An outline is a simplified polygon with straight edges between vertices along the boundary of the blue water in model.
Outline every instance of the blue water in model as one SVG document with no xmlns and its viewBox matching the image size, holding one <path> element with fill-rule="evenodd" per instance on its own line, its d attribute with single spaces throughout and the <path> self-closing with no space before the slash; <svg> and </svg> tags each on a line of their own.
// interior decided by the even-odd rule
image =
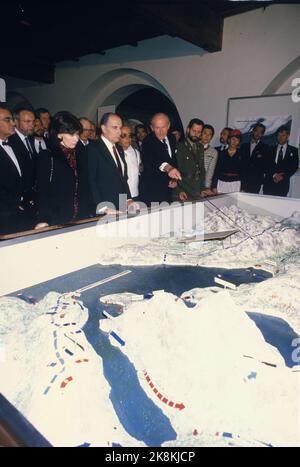
<svg viewBox="0 0 300 467">
<path fill-rule="evenodd" d="M 126 431 L 134 437 L 143 441 L 149 446 L 160 446 L 163 442 L 177 438 L 176 434 L 171 425 L 169 420 L 157 406 L 146 395 L 139 383 L 136 371 L 134 367 L 120 349 L 111 346 L 107 335 L 99 330 L 99 319 L 103 317 L 102 312 L 104 308 L 99 301 L 99 297 L 110 294 L 126 292 L 145 294 L 158 289 L 178 295 L 193 288 L 201 288 L 215 286 L 214 279 L 217 275 L 237 286 L 244 283 L 260 282 L 271 277 L 269 273 L 260 270 L 248 269 L 240 269 L 230 270 L 219 268 L 210 268 L 162 265 L 158 266 L 125 267 L 117 265 L 109 266 L 95 265 L 21 291 L 26 296 L 30 295 L 38 300 L 42 299 L 48 292 L 53 291 L 63 293 L 76 290 L 92 283 L 121 272 L 130 269 L 132 273 L 117 280 L 97 287 L 82 294 L 81 300 L 89 310 L 89 319 L 84 329 L 87 338 L 95 350 L 103 358 L 104 374 L 111 387 L 111 392 L 110 396 L 115 410 Z M 284 358 L 288 366 L 292 366 L 291 355 L 291 343 L 294 338 L 298 337 L 286 322 L 277 318 L 249 312 L 248 315 L 253 319 L 263 334 L 266 341 L 276 347 Z M 111 309 L 113 314 L 113 307 L 104 306 L 107 310 Z"/>
</svg>

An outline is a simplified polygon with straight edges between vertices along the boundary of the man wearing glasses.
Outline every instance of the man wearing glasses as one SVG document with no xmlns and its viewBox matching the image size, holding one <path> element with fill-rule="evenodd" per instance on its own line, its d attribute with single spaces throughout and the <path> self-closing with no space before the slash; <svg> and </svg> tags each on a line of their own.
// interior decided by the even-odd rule
<svg viewBox="0 0 300 467">
<path fill-rule="evenodd" d="M 0 105 L 0 234 L 7 234 L 25 230 L 26 226 L 26 216 L 23 205 L 24 199 L 24 168 L 22 158 L 14 152 L 13 148 L 9 145 L 8 138 L 15 133 L 15 124 L 11 112 L 4 107 Z"/>
<path fill-rule="evenodd" d="M 92 122 L 87 118 L 83 117 L 79 119 L 79 120 L 82 126 L 82 131 L 79 136 L 80 136 L 80 139 L 78 143 L 79 147 L 84 147 L 88 145 L 91 139 L 91 137 L 94 131 L 94 127 Z"/>
<path fill-rule="evenodd" d="M 121 129 L 121 135 L 119 143 L 123 149 L 127 165 L 128 173 L 128 183 L 131 195 L 133 200 L 137 200 L 139 196 L 139 177 L 141 169 L 141 159 L 140 154 L 138 150 L 132 146 L 132 131 L 130 127 L 125 124 Z"/>
</svg>

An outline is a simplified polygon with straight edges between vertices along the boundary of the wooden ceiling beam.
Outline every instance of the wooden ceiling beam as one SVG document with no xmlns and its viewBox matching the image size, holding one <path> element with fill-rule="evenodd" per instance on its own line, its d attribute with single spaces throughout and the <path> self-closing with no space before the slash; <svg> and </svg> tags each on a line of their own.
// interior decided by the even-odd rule
<svg viewBox="0 0 300 467">
<path fill-rule="evenodd" d="M 1 68 L 2 72 L 9 76 L 22 79 L 43 83 L 49 84 L 54 83 L 55 77 L 55 64 L 39 64 L 27 59 L 25 60 L 15 56 L 14 55 L 13 59 L 8 58 L 4 58 L 1 62 Z"/>
<path fill-rule="evenodd" d="M 157 3 L 149 2 L 143 2 L 142 4 L 136 5 L 136 9 L 150 21 L 159 26 L 161 30 L 162 34 L 166 34 L 179 37 L 184 40 L 204 49 L 210 52 L 216 52 L 222 50 L 223 23 L 223 19 L 220 14 L 213 11 L 206 5 L 199 2 L 199 4 L 168 4 L 161 2 Z"/>
</svg>

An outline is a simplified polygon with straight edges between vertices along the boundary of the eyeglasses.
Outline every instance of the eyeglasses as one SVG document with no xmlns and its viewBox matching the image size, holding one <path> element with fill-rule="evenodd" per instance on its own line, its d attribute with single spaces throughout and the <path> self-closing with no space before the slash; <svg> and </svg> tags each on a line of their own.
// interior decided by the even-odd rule
<svg viewBox="0 0 300 467">
<path fill-rule="evenodd" d="M 4 121 L 9 122 L 13 121 L 15 119 L 12 117 L 5 117 L 1 119 L 0 120 L 0 121 Z"/>
<path fill-rule="evenodd" d="M 132 136 L 132 134 L 121 134 L 121 138 L 126 138 L 127 137 L 131 138 Z"/>
</svg>

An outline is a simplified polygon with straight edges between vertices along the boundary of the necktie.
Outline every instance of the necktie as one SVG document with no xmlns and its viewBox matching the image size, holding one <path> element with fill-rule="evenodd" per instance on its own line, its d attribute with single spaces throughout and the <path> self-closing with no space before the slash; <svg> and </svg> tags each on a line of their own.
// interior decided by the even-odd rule
<svg viewBox="0 0 300 467">
<path fill-rule="evenodd" d="M 118 170 L 120 174 L 121 177 L 123 177 L 123 173 L 122 166 L 120 160 L 120 158 L 115 146 L 113 144 L 113 151 L 117 164 Z"/>
<path fill-rule="evenodd" d="M 26 144 L 30 157 L 31 159 L 32 157 L 33 153 L 28 137 L 26 137 L 25 140 Z"/>
<path fill-rule="evenodd" d="M 3 141 L 2 145 L 5 146 L 10 146 L 10 145 L 7 141 Z"/>
<path fill-rule="evenodd" d="M 169 156 L 170 157 L 168 145 L 166 141 L 166 139 L 162 139 L 164 140 L 162 141 L 165 148 Z"/>
<path fill-rule="evenodd" d="M 39 141 L 39 152 L 41 152 L 43 148 L 42 147 L 42 143 L 43 142 Z"/>
<path fill-rule="evenodd" d="M 283 146 L 281 146 L 279 152 L 278 156 L 277 165 L 281 163 L 283 160 Z"/>
</svg>

